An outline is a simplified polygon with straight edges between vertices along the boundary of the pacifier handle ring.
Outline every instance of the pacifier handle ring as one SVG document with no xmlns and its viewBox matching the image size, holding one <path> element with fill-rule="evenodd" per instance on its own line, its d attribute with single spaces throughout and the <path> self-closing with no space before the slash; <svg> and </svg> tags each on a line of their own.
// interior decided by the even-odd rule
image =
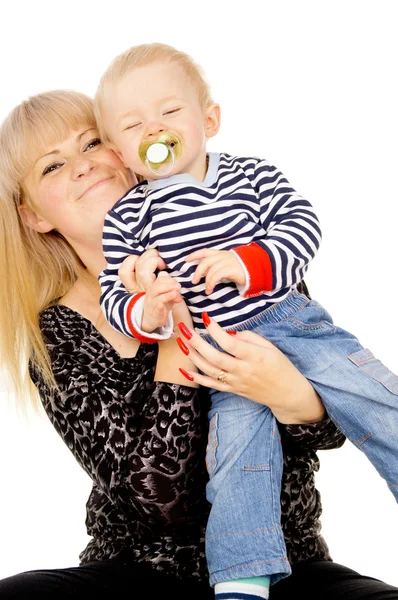
<svg viewBox="0 0 398 600">
<path fill-rule="evenodd" d="M 169 167 L 164 171 L 157 169 L 153 169 L 150 164 L 150 162 L 147 157 L 145 160 L 145 164 L 148 169 L 155 175 L 166 175 L 171 172 L 171 171 L 174 167 L 176 161 L 175 157 L 175 153 L 173 147 L 171 146 L 167 146 L 167 147 L 172 159 L 170 163 L 166 163 Z"/>
</svg>

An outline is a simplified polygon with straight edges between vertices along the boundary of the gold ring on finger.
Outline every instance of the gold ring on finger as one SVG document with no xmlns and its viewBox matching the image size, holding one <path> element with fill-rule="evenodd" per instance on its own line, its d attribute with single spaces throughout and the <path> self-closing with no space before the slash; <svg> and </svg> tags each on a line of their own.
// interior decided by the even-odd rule
<svg viewBox="0 0 398 600">
<path fill-rule="evenodd" d="M 226 375 L 225 371 L 221 370 L 218 376 L 217 375 L 217 380 L 224 384 L 226 383 L 227 373 Z"/>
</svg>

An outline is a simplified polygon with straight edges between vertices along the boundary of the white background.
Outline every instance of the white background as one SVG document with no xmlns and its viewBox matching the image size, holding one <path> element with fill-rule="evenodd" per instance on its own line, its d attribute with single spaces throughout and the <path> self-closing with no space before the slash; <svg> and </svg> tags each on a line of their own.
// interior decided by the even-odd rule
<svg viewBox="0 0 398 600">
<path fill-rule="evenodd" d="M 210 149 L 269 158 L 283 171 L 295 188 L 315 205 L 323 228 L 323 244 L 306 277 L 312 295 L 328 308 L 337 324 L 355 333 L 391 370 L 398 373 L 397 338 L 397 157 L 397 75 L 398 41 L 394 1 L 246 1 L 154 2 L 118 2 L 80 1 L 52 2 L 38 0 L 0 4 L 1 35 L 0 40 L 1 74 L 0 119 L 28 95 L 51 89 L 70 88 L 92 95 L 101 74 L 113 57 L 136 43 L 163 41 L 191 53 L 204 68 L 211 83 L 215 99 L 221 103 L 223 118 L 220 134 L 211 142 Z M 45 418 L 31 417 L 30 422 L 17 417 L 4 389 L 0 395 L 0 578 L 25 569 L 74 566 L 87 540 L 84 527 L 85 504 L 91 484 Z M 323 530 L 335 561 L 398 586 L 397 547 L 398 520 L 395 500 L 364 456 L 347 442 L 341 450 L 320 452 L 322 467 L 317 482 L 323 498 Z"/>
</svg>

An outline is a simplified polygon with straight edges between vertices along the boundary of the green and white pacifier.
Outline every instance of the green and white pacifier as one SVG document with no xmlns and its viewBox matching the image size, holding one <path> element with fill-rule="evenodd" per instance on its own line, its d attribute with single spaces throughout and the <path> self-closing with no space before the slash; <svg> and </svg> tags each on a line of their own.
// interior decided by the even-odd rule
<svg viewBox="0 0 398 600">
<path fill-rule="evenodd" d="M 155 140 L 148 140 L 141 143 L 139 147 L 139 155 L 141 160 L 145 165 L 154 175 L 163 176 L 171 172 L 176 162 L 181 155 L 182 151 L 182 145 L 180 140 L 175 134 L 168 132 L 164 132 L 158 136 Z"/>
</svg>

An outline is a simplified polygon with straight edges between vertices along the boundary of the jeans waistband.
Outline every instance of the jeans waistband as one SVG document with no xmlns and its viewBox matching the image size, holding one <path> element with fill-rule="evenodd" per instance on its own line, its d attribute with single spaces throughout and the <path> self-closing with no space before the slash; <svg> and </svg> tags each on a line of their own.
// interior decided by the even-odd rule
<svg viewBox="0 0 398 600">
<path fill-rule="evenodd" d="M 264 323 L 276 323 L 289 317 L 309 303 L 310 299 L 305 295 L 298 292 L 293 292 L 280 302 L 274 304 L 255 316 L 240 324 L 229 328 L 231 330 L 238 331 L 242 331 L 246 329 L 252 329 Z"/>
</svg>

